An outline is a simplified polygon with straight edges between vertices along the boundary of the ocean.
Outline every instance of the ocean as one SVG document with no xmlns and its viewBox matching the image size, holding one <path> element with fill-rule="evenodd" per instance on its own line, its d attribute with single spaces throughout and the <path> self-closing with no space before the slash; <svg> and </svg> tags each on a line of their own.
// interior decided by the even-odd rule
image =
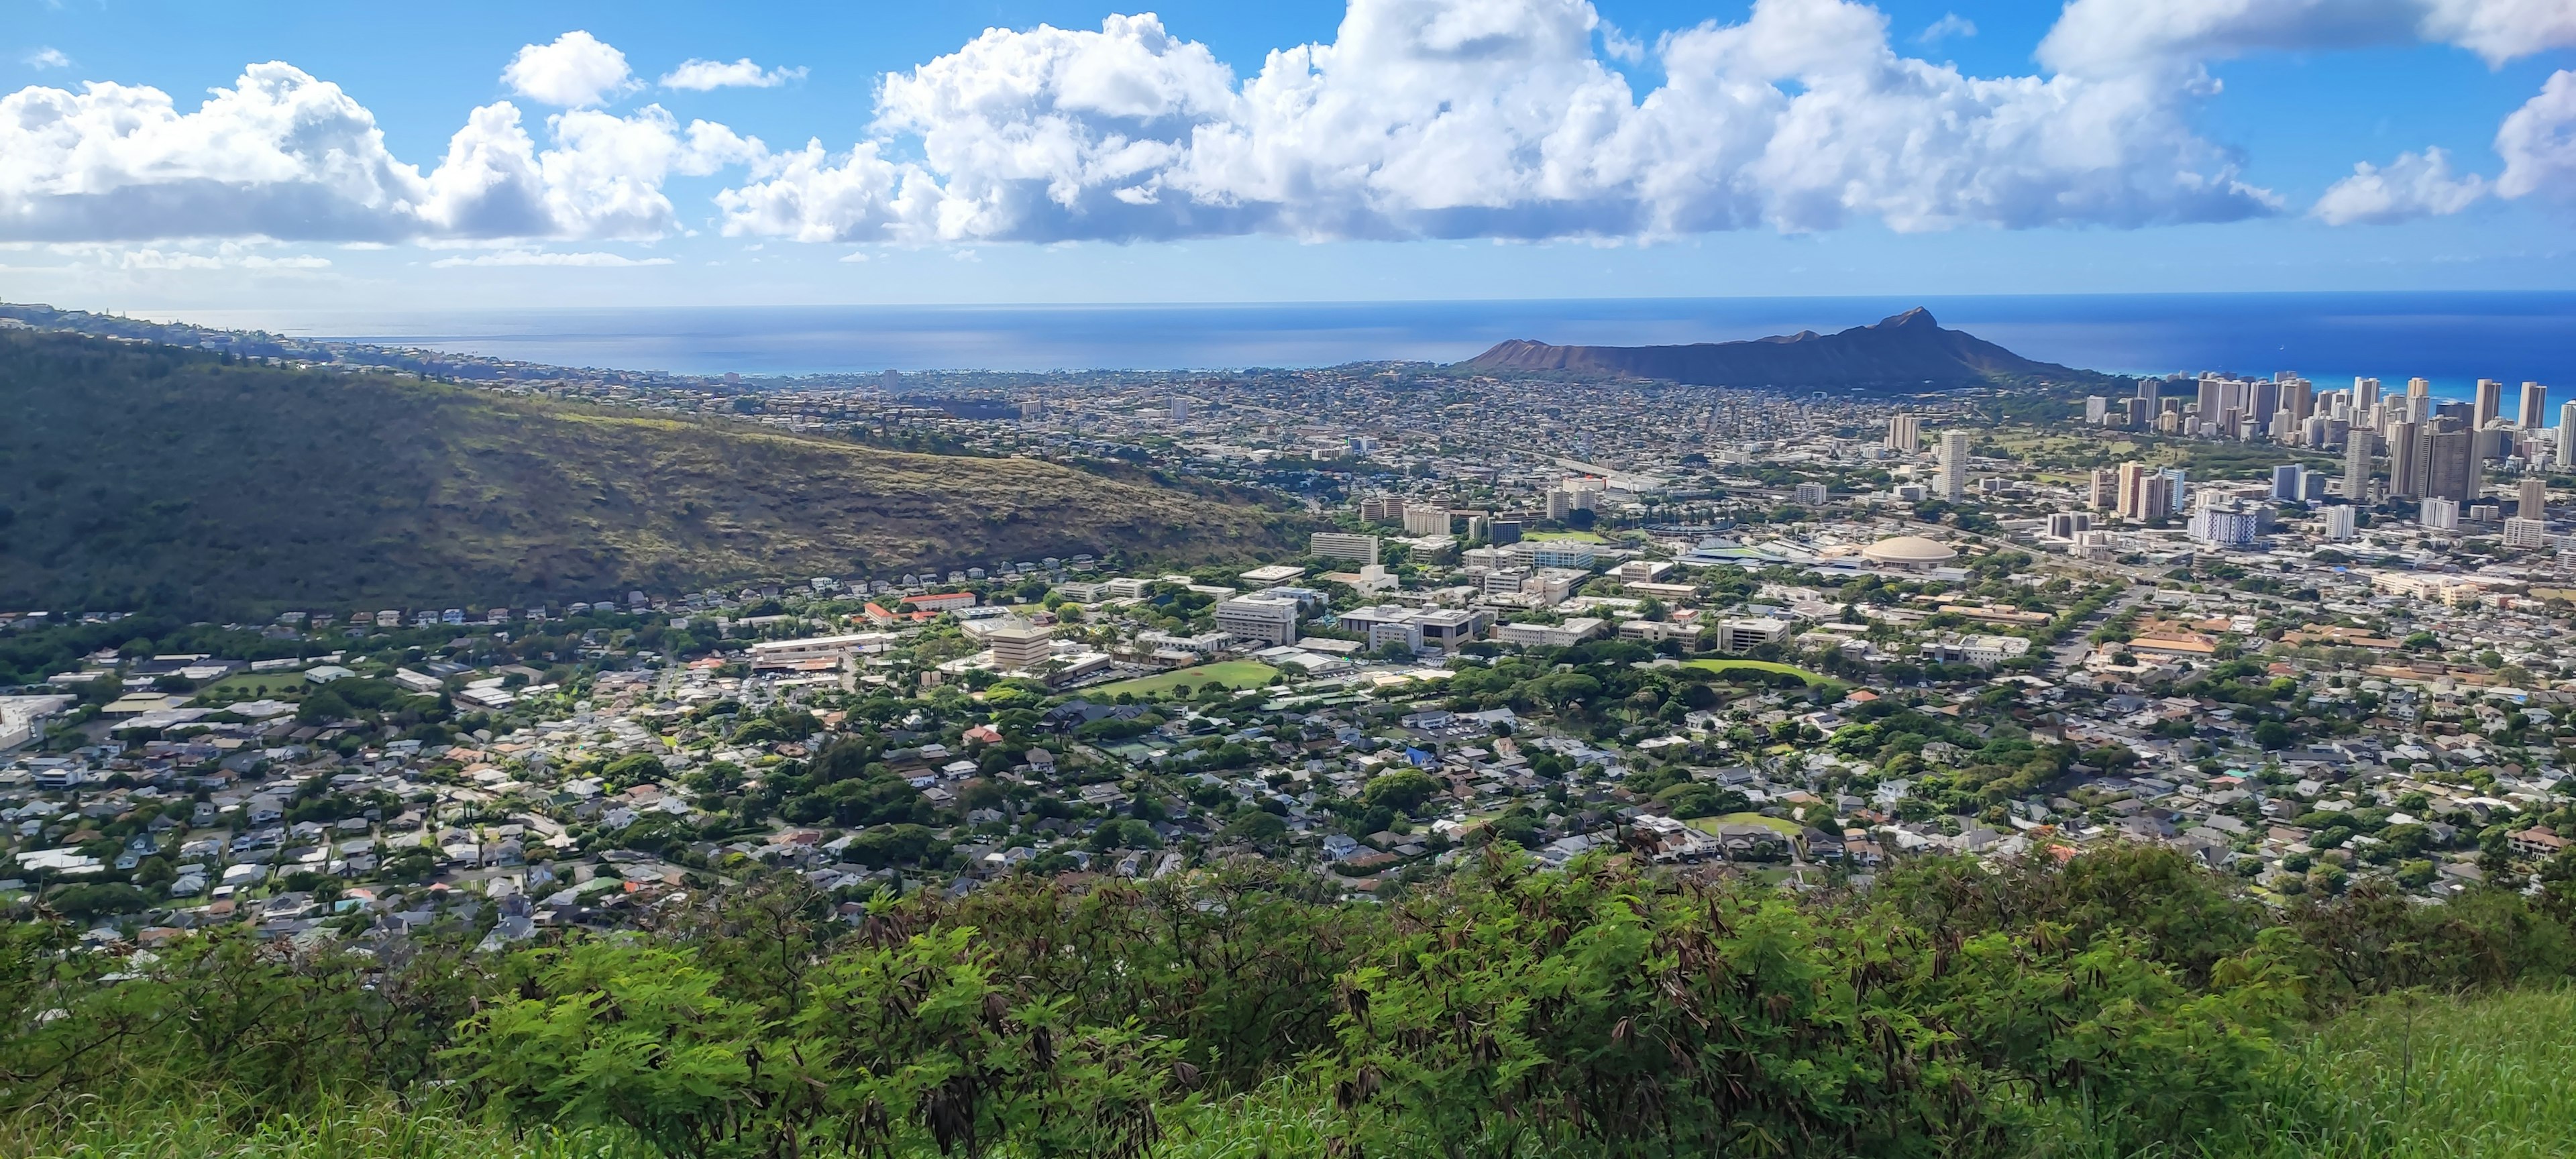
<svg viewBox="0 0 2576 1159">
<path fill-rule="evenodd" d="M 2366 374 L 2399 389 L 2408 377 L 2427 377 L 2445 396 L 2465 396 L 2479 377 L 2576 387 L 2576 293 L 2428 292 L 1458 301 L 1215 305 L 847 306 L 511 310 L 312 317 L 290 333 L 429 347 L 563 365 L 760 375 L 943 369 L 1044 370 L 1305 367 L 1374 360 L 1457 361 L 1506 338 L 1615 345 L 1726 341 L 1809 329 L 1831 332 L 1923 305 L 1943 323 L 2044 361 L 2120 373 L 2294 371 L 2329 389 Z"/>
</svg>

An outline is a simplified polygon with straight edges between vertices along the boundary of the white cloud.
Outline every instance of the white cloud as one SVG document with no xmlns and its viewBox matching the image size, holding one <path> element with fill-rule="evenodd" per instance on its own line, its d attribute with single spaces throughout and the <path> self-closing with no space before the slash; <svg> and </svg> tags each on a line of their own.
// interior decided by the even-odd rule
<svg viewBox="0 0 2576 1159">
<path fill-rule="evenodd" d="M 31 68 L 41 70 L 69 67 L 73 63 L 69 57 L 58 49 L 50 47 L 44 47 L 26 54 L 22 59 L 22 63 Z"/>
<path fill-rule="evenodd" d="M 2426 0 L 2428 10 L 2421 22 L 2421 33 L 2428 39 L 2453 44 L 2478 53 L 2492 65 L 2555 48 L 2576 47 L 2576 5 L 2564 0 Z"/>
<path fill-rule="evenodd" d="M 2545 82 L 2542 92 L 2504 119 L 2495 141 L 2495 149 L 2506 163 L 2496 182 L 2497 193 L 2510 199 L 2538 193 L 2576 203 L 2576 71 L 2559 70 Z"/>
<path fill-rule="evenodd" d="M 1953 12 L 1945 14 L 1917 35 L 1916 40 L 1921 43 L 1932 44 L 1951 37 L 1974 38 L 1979 30 L 1974 22 Z"/>
<path fill-rule="evenodd" d="M 2312 214 L 2329 224 L 2386 224 L 2428 216 L 2444 216 L 2460 212 L 2488 195 L 2488 183 L 2481 175 L 2453 176 L 2445 151 L 2431 147 L 2422 153 L 2405 152 L 2384 169 L 2365 163 L 2356 164 L 2354 173 L 2331 186 L 2313 207 Z"/>
<path fill-rule="evenodd" d="M 2330 50 L 2422 40 L 2470 49 L 2494 64 L 2554 48 L 2576 45 L 2576 5 L 2564 0 L 2071 0 L 2039 48 L 2040 59 L 2054 69 L 2089 74 L 2181 65 L 2263 51 Z"/>
<path fill-rule="evenodd" d="M 1708 24 L 1666 37 L 1657 49 L 1666 84 L 1640 98 L 1592 50 L 1601 20 L 1584 0 L 1353 0 L 1333 42 L 1273 51 L 1258 74 L 1241 82 L 1203 46 L 1174 37 L 1153 16 L 1113 17 L 1098 31 L 992 29 L 957 52 L 886 79 L 872 136 L 838 157 L 817 142 L 754 167 L 755 181 L 719 194 L 728 233 L 830 241 L 1131 240 L 1262 232 L 1309 238 L 1658 236 L 1758 226 L 1807 231 L 1873 218 L 1899 229 L 2217 220 L 2272 213 L 2278 200 L 2239 181 L 2233 160 L 2188 127 L 2195 86 L 2177 76 L 1975 78 L 1894 52 L 1878 10 L 1843 0 L 1759 0 L 1743 25 Z"/>
<path fill-rule="evenodd" d="M 0 240 L 50 241 L 246 237 L 377 243 L 438 238 L 649 239 L 677 231 L 679 220 L 661 186 L 673 174 L 702 175 L 761 157 L 763 146 L 719 124 L 695 120 L 684 127 L 658 105 L 624 116 L 577 108 L 546 118 L 544 148 L 531 136 L 516 105 L 503 101 L 472 110 L 440 165 L 427 176 L 389 154 L 370 112 L 337 87 L 283 63 L 253 65 L 231 89 L 218 89 L 195 111 L 182 113 L 160 90 L 91 82 L 78 92 L 35 86 L 0 97 Z"/>
<path fill-rule="evenodd" d="M 804 78 L 809 70 L 799 67 L 764 70 L 747 57 L 725 62 L 692 58 L 660 78 L 658 84 L 667 89 L 705 91 L 726 87 L 770 88 Z"/>
<path fill-rule="evenodd" d="M 636 259 L 609 252 L 547 252 L 510 250 L 478 255 L 442 258 L 430 263 L 433 268 L 516 267 L 550 266 L 555 267 L 612 268 L 671 265 L 674 259 L 663 257 Z"/>
<path fill-rule="evenodd" d="M 502 78 L 516 94 L 547 104 L 575 108 L 604 103 L 637 88 L 623 53 L 579 29 L 563 34 L 548 45 L 524 45 L 503 70 Z"/>
<path fill-rule="evenodd" d="M 127 240 L 148 238 L 269 236 L 321 240 L 387 240 L 413 232 L 408 210 L 426 190 L 418 171 L 389 155 L 371 114 L 340 89 L 281 62 L 250 66 L 231 89 L 216 89 L 197 111 L 182 114 L 160 89 L 91 82 L 77 92 L 34 86 L 0 97 L 0 236 L 15 240 Z"/>
</svg>

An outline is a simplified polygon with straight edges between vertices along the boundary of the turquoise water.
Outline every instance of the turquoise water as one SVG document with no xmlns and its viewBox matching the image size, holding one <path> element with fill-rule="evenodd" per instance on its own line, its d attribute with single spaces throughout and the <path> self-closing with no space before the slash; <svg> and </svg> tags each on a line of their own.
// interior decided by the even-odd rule
<svg viewBox="0 0 2576 1159">
<path fill-rule="evenodd" d="M 2445 394 L 2464 394 L 2480 376 L 2576 386 L 2576 293 L 2354 293 L 1516 301 L 1207 305 L 1021 306 L 860 306 L 580 309 L 316 317 L 295 333 L 411 344 L 557 364 L 705 373 L 792 374 L 900 369 L 1170 369 L 1319 366 L 1370 360 L 1460 361 L 1507 337 L 1573 344 L 1647 344 L 1729 340 L 1865 324 L 1920 304 L 1943 322 L 2041 360 L 2122 373 L 2296 371 L 2329 388 L 2369 374 L 2398 387 L 2408 376 L 2430 377 Z"/>
</svg>

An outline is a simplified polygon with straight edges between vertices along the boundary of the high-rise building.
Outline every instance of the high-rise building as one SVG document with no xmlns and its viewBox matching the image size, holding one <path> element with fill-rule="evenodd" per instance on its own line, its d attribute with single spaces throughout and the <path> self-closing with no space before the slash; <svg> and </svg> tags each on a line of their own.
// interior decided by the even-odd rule
<svg viewBox="0 0 2576 1159">
<path fill-rule="evenodd" d="M 2275 467 L 2272 476 L 2271 498 L 2276 501 L 2298 501 L 2302 495 L 2302 484 L 2303 468 L 2296 464 L 2283 464 Z"/>
<path fill-rule="evenodd" d="M 2502 382 L 2498 380 L 2481 379 L 2476 383 L 2471 430 L 2483 430 L 2489 422 L 2502 415 Z"/>
<path fill-rule="evenodd" d="M 2050 538 L 2072 541 L 2080 534 L 2091 529 L 2093 516 L 2087 512 L 2053 513 L 2047 517 L 2047 534 Z"/>
<path fill-rule="evenodd" d="M 1920 424 L 1919 417 L 1911 414 L 1890 415 L 1885 443 L 1888 449 L 1909 453 L 1918 452 L 1921 447 Z"/>
<path fill-rule="evenodd" d="M 1177 397 L 1170 401 L 1170 420 L 1174 422 L 1186 422 L 1190 417 L 1190 399 Z"/>
<path fill-rule="evenodd" d="M 2391 425 L 2388 437 L 2389 476 L 2388 491 L 2391 496 L 2416 497 L 2423 495 L 2422 472 L 2422 424 L 2414 421 L 2401 421 Z"/>
<path fill-rule="evenodd" d="M 2175 492 L 2173 480 L 2143 463 L 2129 462 L 2118 467 L 2118 499 L 2117 512 L 2122 519 L 2143 521 L 2170 515 L 2173 509 L 2172 498 Z"/>
<path fill-rule="evenodd" d="M 1940 498 L 1955 501 L 1966 495 L 1969 461 L 1970 432 L 1952 430 L 1942 432 L 1939 447 L 1939 464 L 1935 492 Z"/>
<path fill-rule="evenodd" d="M 2371 478 L 2376 435 L 2366 428 L 2355 426 L 2348 431 L 2346 438 L 2343 483 L 2343 494 L 2351 503 L 2364 503 L 2368 501 L 2368 485 Z"/>
<path fill-rule="evenodd" d="M 2536 431 L 2546 426 L 2546 407 L 2548 388 L 2536 381 L 2526 381 L 2521 384 L 2520 406 L 2517 421 L 2519 427 L 2527 431 Z"/>
<path fill-rule="evenodd" d="M 2459 504 L 2451 499 L 2437 497 L 2427 497 L 2419 505 L 2418 524 L 2428 529 L 2456 531 L 2459 523 Z"/>
<path fill-rule="evenodd" d="M 2380 400 L 2381 388 L 2381 381 L 2374 377 L 2356 377 L 2352 393 L 2351 406 L 2358 413 L 2366 414 L 2376 408 Z"/>
<path fill-rule="evenodd" d="M 2324 508 L 2324 538 L 2329 541 L 2338 542 L 2349 541 L 2355 537 L 2357 508 L 2350 505 L 2337 505 Z"/>
<path fill-rule="evenodd" d="M 2523 517 L 2537 519 L 2544 519 L 2547 503 L 2547 482 L 2544 478 L 2532 477 L 2521 480 L 2518 485 L 2518 504 L 2516 514 Z"/>
<path fill-rule="evenodd" d="M 2110 400 L 2104 396 L 2088 396 L 2085 400 L 2085 422 L 2090 425 L 2102 425 L 2108 413 Z"/>
<path fill-rule="evenodd" d="M 2548 536 L 2545 522 L 2539 519 L 2516 516 L 2503 520 L 2503 545 L 2509 548 L 2538 548 L 2546 545 Z"/>
<path fill-rule="evenodd" d="M 2296 421 L 2303 421 L 2315 413 L 2317 395 L 2312 382 L 2303 378 L 2293 377 L 2282 384 L 2279 409 L 2290 412 Z"/>
<path fill-rule="evenodd" d="M 1409 536 L 1437 536 L 1450 534 L 1452 526 L 1451 511 L 1444 505 L 1425 503 L 1407 502 L 1403 507 L 1402 525 Z"/>
<path fill-rule="evenodd" d="M 2559 470 L 2566 470 L 2576 466 L 2576 400 L 2570 400 L 2561 404 L 2559 412 L 2559 424 L 2556 430 L 2556 448 L 2555 461 Z"/>
<path fill-rule="evenodd" d="M 2456 503 L 2466 503 L 2475 493 L 2480 473 L 2473 432 L 2455 429 L 2438 431 L 2424 438 L 2424 496 L 2450 499 Z"/>
<path fill-rule="evenodd" d="M 2096 468 L 2091 472 L 2089 505 L 2093 510 L 2107 511 L 2117 509 L 2120 483 L 2120 472 L 2112 468 Z"/>
<path fill-rule="evenodd" d="M 2247 547 L 2257 542 L 2260 529 L 2260 516 L 2257 512 L 2232 510 L 2213 506 L 2203 508 L 2193 514 L 2189 522 L 2188 533 L 2192 540 L 2206 545 L 2224 547 Z"/>
</svg>

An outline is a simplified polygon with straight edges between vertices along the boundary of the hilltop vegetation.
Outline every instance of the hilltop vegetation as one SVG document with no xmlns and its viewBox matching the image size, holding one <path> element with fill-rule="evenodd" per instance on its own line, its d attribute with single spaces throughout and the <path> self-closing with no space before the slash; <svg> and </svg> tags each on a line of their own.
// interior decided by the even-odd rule
<svg viewBox="0 0 2576 1159">
<path fill-rule="evenodd" d="M 903 453 L 730 422 L 569 405 L 384 376 L 310 372 L 239 363 L 198 351 L 55 334 L 0 333 L 0 608 L 160 608 L 215 612 L 596 599 L 638 587 L 660 591 L 757 578 L 891 573 L 1115 549 L 1144 557 L 1241 558 L 1286 546 L 1296 529 L 1290 515 L 1039 461 Z"/>
<path fill-rule="evenodd" d="M 2498 889 L 2429 908 L 2377 887 L 2268 912 L 2169 849 L 2120 847 L 2001 869 L 1934 857 L 1888 872 L 1871 892 L 1796 896 L 1744 882 L 1690 883 L 1596 858 L 1544 874 L 1490 846 L 1454 879 L 1376 907 L 1335 904 L 1304 876 L 1245 869 L 1132 885 L 1020 877 L 964 897 L 880 895 L 849 921 L 792 876 L 667 907 L 647 931 L 504 952 L 471 951 L 472 929 L 390 961 L 258 943 L 245 929 L 181 937 L 144 956 L 77 951 L 75 925 L 38 919 L 0 929 L 0 1137 L 17 1153 L 198 1154 L 261 1137 L 270 1151 L 378 1152 L 363 1140 L 419 1134 L 405 1154 L 462 1153 L 510 1128 L 541 1153 L 705 1155 L 973 1155 L 1906 1156 L 2418 1154 L 2549 1154 L 2571 1137 L 2555 1030 L 2569 1003 L 2546 990 L 2576 965 L 2560 878 L 2536 900 Z M 2452 999 L 2409 1015 L 2420 989 L 2509 994 L 2496 1009 Z"/>
</svg>

